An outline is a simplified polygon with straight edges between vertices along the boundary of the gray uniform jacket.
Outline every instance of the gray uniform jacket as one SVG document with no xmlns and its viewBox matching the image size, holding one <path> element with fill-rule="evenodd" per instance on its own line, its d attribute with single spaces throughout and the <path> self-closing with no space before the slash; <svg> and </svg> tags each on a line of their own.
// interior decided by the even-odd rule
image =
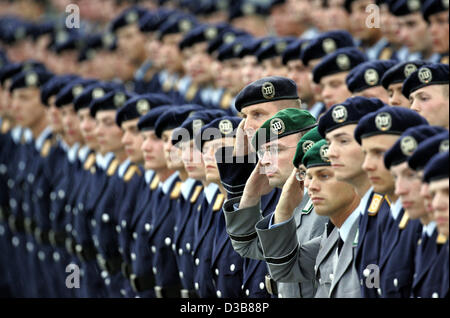
<svg viewBox="0 0 450 318">
<path fill-rule="evenodd" d="M 225 216 L 227 231 L 231 239 L 232 244 L 236 252 L 245 257 L 254 259 L 265 260 L 263 252 L 257 236 L 255 227 L 257 223 L 263 219 L 259 205 L 248 208 L 235 210 L 234 205 L 240 202 L 241 197 L 237 197 L 226 201 L 223 208 Z M 306 193 L 300 205 L 294 211 L 294 217 L 298 242 L 303 243 L 321 235 L 328 218 L 318 216 L 313 209 L 308 209 L 311 203 Z M 286 282 L 277 282 L 277 285 L 279 297 L 290 298 L 313 298 L 315 291 L 315 285 L 313 277 L 311 280 L 300 283 Z M 301 211 L 306 207 L 307 212 Z M 267 216 L 270 218 L 272 214 Z"/>
<path fill-rule="evenodd" d="M 338 229 L 334 228 L 328 236 L 327 225 L 321 236 L 302 243 L 295 240 L 296 225 L 294 218 L 276 227 L 268 229 L 270 219 L 266 217 L 259 222 L 256 227 L 259 240 L 272 277 L 277 281 L 287 281 L 308 282 L 315 279 L 317 286 L 316 298 L 361 298 L 358 274 L 354 264 L 354 258 L 357 247 L 355 243 L 358 231 L 359 215 L 352 225 L 348 236 L 343 246 L 336 264 L 339 235 Z"/>
</svg>

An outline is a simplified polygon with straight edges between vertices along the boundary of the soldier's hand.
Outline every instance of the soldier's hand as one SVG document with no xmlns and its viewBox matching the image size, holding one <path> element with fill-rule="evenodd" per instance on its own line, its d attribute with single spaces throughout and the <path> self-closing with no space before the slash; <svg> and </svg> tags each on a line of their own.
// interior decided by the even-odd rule
<svg viewBox="0 0 450 318">
<path fill-rule="evenodd" d="M 282 192 L 275 211 L 274 218 L 274 224 L 281 223 L 291 218 L 296 207 L 300 204 L 303 199 L 304 193 L 304 181 L 297 181 L 296 174 L 299 169 L 294 168 L 291 174 L 286 182 L 283 187 Z"/>
<path fill-rule="evenodd" d="M 244 130 L 245 120 L 244 118 L 239 124 L 236 131 L 235 145 L 234 146 L 233 156 L 239 156 L 239 157 L 247 155 L 249 150 L 248 149 L 249 145 L 248 138 Z"/>
<path fill-rule="evenodd" d="M 260 162 L 258 162 L 248 180 L 247 180 L 243 195 L 240 204 L 240 209 L 244 208 L 254 206 L 260 201 L 261 197 L 269 193 L 274 189 L 270 186 L 269 181 L 266 175 L 262 173 L 261 174 L 262 170 Z"/>
</svg>

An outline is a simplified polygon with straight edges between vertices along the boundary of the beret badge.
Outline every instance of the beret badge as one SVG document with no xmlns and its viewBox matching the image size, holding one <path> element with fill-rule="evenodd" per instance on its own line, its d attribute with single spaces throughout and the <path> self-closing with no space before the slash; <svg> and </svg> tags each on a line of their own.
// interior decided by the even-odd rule
<svg viewBox="0 0 450 318">
<path fill-rule="evenodd" d="M 390 129 L 392 125 L 392 118 L 390 114 L 385 112 L 380 112 L 375 118 L 375 124 L 377 128 L 381 131 L 386 131 Z"/>
<path fill-rule="evenodd" d="M 272 99 L 275 95 L 275 88 L 273 84 L 269 82 L 265 82 L 262 86 L 261 91 L 262 89 L 262 94 L 265 99 Z"/>
</svg>

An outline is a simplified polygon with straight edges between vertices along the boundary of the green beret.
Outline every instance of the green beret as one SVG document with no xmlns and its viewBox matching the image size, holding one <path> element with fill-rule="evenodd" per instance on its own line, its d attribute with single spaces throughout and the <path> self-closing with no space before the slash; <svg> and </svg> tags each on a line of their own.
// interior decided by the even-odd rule
<svg viewBox="0 0 450 318">
<path fill-rule="evenodd" d="M 326 140 L 322 139 L 314 144 L 304 155 L 302 161 L 303 165 L 308 169 L 313 167 L 322 166 L 329 166 L 331 165 L 330 161 L 327 156 L 328 150 L 328 144 Z"/>
<path fill-rule="evenodd" d="M 317 142 L 323 139 L 321 135 L 320 135 L 318 131 L 318 127 L 316 126 L 305 134 L 300 140 L 297 145 L 297 149 L 293 160 L 293 163 L 296 168 L 301 164 L 304 154 Z"/>
<path fill-rule="evenodd" d="M 317 124 L 316 120 L 312 114 L 308 111 L 295 108 L 288 108 L 280 111 L 262 125 L 256 132 L 252 141 L 253 146 L 257 149 L 263 144 L 270 142 L 272 140 L 281 138 L 286 136 L 304 131 L 315 127 Z M 260 134 L 264 133 L 264 135 Z"/>
</svg>

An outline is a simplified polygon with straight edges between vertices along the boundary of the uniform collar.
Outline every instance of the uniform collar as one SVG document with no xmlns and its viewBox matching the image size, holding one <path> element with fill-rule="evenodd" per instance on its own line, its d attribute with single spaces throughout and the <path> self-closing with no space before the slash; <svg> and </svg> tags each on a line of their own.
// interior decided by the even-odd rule
<svg viewBox="0 0 450 318">
<path fill-rule="evenodd" d="M 391 213 L 395 221 L 397 219 L 398 215 L 399 215 L 402 208 L 402 203 L 400 198 L 398 198 L 396 202 L 391 206 Z"/>
<path fill-rule="evenodd" d="M 129 159 L 127 159 L 122 163 L 120 164 L 118 170 L 118 174 L 120 178 L 123 178 L 124 175 L 129 166 L 130 166 L 131 162 Z"/>
<path fill-rule="evenodd" d="M 52 131 L 50 126 L 47 126 L 41 133 L 37 139 L 35 141 L 35 146 L 37 151 L 41 151 L 41 150 L 46 139 L 51 135 Z"/>
<path fill-rule="evenodd" d="M 145 172 L 145 176 L 144 176 L 146 184 L 150 184 L 150 183 L 152 180 L 155 174 L 155 171 L 153 170 L 146 170 Z"/>
<path fill-rule="evenodd" d="M 360 214 L 363 215 L 365 214 L 368 201 L 370 196 L 373 191 L 373 187 L 371 187 L 363 196 L 361 199 L 359 206 L 358 205 L 357 210 L 359 210 Z"/>
<path fill-rule="evenodd" d="M 195 179 L 189 178 L 183 182 L 181 189 L 181 192 L 185 200 L 188 200 L 189 196 L 190 193 L 196 181 Z"/>
<path fill-rule="evenodd" d="M 170 190 L 171 187 L 176 178 L 178 177 L 179 173 L 177 170 L 175 173 L 174 173 L 168 178 L 163 182 L 160 182 L 160 186 L 162 187 L 162 191 L 167 195 Z"/>
<path fill-rule="evenodd" d="M 98 165 L 101 169 L 106 170 L 108 166 L 113 159 L 114 158 L 114 154 L 113 152 L 109 152 L 103 156 L 101 154 L 97 154 L 96 159 L 96 161 Z"/>
<path fill-rule="evenodd" d="M 429 224 L 425 225 L 423 225 L 422 230 L 422 234 L 426 233 L 428 237 L 431 237 L 433 234 L 436 228 L 436 223 L 433 221 L 432 220 Z"/>
<path fill-rule="evenodd" d="M 90 148 L 86 145 L 81 148 L 80 149 L 78 153 L 78 157 L 81 162 L 84 162 L 86 159 L 90 151 Z"/>
<path fill-rule="evenodd" d="M 24 138 L 26 143 L 28 143 L 32 142 L 33 139 L 33 135 L 30 129 L 26 128 L 25 127 L 23 134 Z"/>
<path fill-rule="evenodd" d="M 338 231 L 339 231 L 340 238 L 345 242 L 348 237 L 350 231 L 353 225 L 360 215 L 358 208 L 357 208 L 350 214 L 339 229 Z"/>
<path fill-rule="evenodd" d="M 80 147 L 80 145 L 79 143 L 75 143 L 72 147 L 70 147 L 67 153 L 68 158 L 71 163 L 75 162 L 75 161 L 77 158 L 78 151 Z"/>
<path fill-rule="evenodd" d="M 11 135 L 13 140 L 17 145 L 19 143 L 23 132 L 23 128 L 19 126 L 15 126 L 11 131 Z"/>
<path fill-rule="evenodd" d="M 210 183 L 204 190 L 206 198 L 209 204 L 211 204 L 214 197 L 214 196 L 219 189 L 218 185 L 214 183 Z"/>
</svg>

